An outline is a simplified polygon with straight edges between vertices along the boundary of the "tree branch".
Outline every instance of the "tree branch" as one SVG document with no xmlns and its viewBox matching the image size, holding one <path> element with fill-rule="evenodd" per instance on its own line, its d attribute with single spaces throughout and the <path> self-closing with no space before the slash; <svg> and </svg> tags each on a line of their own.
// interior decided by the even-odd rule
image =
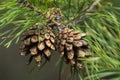
<svg viewBox="0 0 120 80">
<path fill-rule="evenodd" d="M 53 20 L 49 19 L 51 17 L 47 17 L 48 15 L 51 16 L 51 15 L 48 10 L 48 13 L 44 12 L 46 13 L 42 13 L 42 12 L 38 10 L 34 7 L 28 2 L 23 0 L 20 0 L 19 3 L 21 3 L 26 7 L 30 8 L 29 9 L 38 13 L 38 15 L 42 15 L 46 18 L 49 18 L 47 19 L 52 21 L 51 22 L 57 26 L 58 26 L 58 28 L 62 29 L 62 28 L 70 26 L 73 26 L 79 24 L 83 21 L 84 21 L 85 17 L 90 14 L 90 12 L 94 11 L 94 9 L 96 6 L 101 0 L 93 0 L 95 1 L 91 4 L 92 5 L 87 8 L 89 9 L 87 9 L 82 13 L 80 13 L 82 14 L 77 17 L 79 19 L 75 19 L 75 17 L 72 21 L 65 24 L 60 23 Z M 54 19 L 55 17 L 55 13 L 53 17 Z M 58 11 L 60 11 L 60 10 L 55 9 Z M 59 13 L 61 12 L 57 12 Z M 21 1 L 22 2 L 20 2 L 20 1 Z M 53 12 L 54 12 L 54 11 L 53 10 Z"/>
<path fill-rule="evenodd" d="M 97 4 L 100 3 L 101 0 L 94 0 L 94 1 L 88 9 L 84 12 L 82 14 L 76 21 L 76 19 L 71 22 L 69 22 L 66 24 L 64 25 L 67 26 L 71 26 L 79 24 L 83 21 L 84 21 L 85 18 L 88 14 L 89 16 L 89 13 L 93 11 Z"/>
<path fill-rule="evenodd" d="M 20 3 L 24 6 L 28 8 L 32 11 L 36 12 L 38 15 L 44 15 L 42 12 L 37 9 L 27 1 L 25 0 L 18 0 L 18 3 Z"/>
</svg>

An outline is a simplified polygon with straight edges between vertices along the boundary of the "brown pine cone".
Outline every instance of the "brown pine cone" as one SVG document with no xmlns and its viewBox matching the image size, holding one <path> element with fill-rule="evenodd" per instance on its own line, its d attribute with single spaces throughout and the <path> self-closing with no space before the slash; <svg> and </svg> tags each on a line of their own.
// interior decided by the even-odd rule
<svg viewBox="0 0 120 80">
<path fill-rule="evenodd" d="M 44 57 L 48 60 L 50 59 L 51 54 L 51 50 L 55 50 L 55 44 L 54 46 L 55 42 L 55 35 L 50 27 L 46 27 L 41 30 L 37 30 L 38 24 L 37 24 L 33 26 L 29 29 L 29 30 L 24 33 L 23 32 L 22 38 L 22 42 L 20 47 L 21 51 L 20 55 L 21 54 L 23 56 L 25 56 L 29 54 L 31 57 L 29 59 L 28 63 L 32 63 L 31 62 L 34 57 L 36 64 L 37 62 L 37 66 L 40 66 L 42 61 L 43 56 Z"/>
<path fill-rule="evenodd" d="M 67 64 L 68 63 L 72 65 L 72 66 L 76 66 L 80 68 L 81 68 L 82 65 L 80 61 L 77 60 L 77 58 L 82 58 L 86 56 L 86 53 L 85 53 L 88 48 L 88 44 L 85 40 L 81 39 L 87 35 L 85 33 L 81 33 L 80 35 L 79 31 L 76 31 L 72 29 L 66 28 L 65 28 L 59 33 L 58 38 L 59 38 L 58 42 L 59 52 L 61 57 L 65 57 L 64 58 Z"/>
</svg>

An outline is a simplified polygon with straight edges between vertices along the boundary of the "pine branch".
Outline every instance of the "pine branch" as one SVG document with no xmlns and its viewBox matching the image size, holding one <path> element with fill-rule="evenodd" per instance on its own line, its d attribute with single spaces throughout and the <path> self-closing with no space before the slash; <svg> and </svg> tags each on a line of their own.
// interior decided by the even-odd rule
<svg viewBox="0 0 120 80">
<path fill-rule="evenodd" d="M 88 14 L 89 16 L 89 13 L 93 11 L 97 4 L 99 4 L 101 0 L 95 0 L 91 5 L 85 12 L 81 13 L 82 14 L 76 21 L 76 19 L 71 22 L 67 23 L 66 26 L 71 26 L 79 24 L 83 21 L 84 21 L 85 18 Z"/>
<path fill-rule="evenodd" d="M 18 3 L 24 4 L 22 5 L 24 6 L 30 9 L 30 10 L 35 12 L 39 15 L 43 15 L 42 12 L 37 9 L 33 6 L 27 1 L 23 0 L 18 0 Z"/>
<path fill-rule="evenodd" d="M 48 19 L 49 20 L 53 21 L 51 22 L 58 26 L 61 25 L 61 24 L 53 20 L 54 16 L 55 18 L 54 12 L 57 11 L 60 13 L 61 16 L 63 14 L 61 13 L 59 8 L 53 9 L 55 8 L 52 8 L 50 12 L 50 8 L 48 12 L 42 12 L 39 10 L 35 8 L 37 7 L 32 6 L 28 1 L 22 0 L 18 0 L 18 4 L 19 3 L 23 4 L 23 6 L 28 8 L 32 11 L 36 12 L 38 15 L 39 16 L 40 15 Z M 51 12 L 52 10 L 53 14 L 51 14 Z"/>
</svg>

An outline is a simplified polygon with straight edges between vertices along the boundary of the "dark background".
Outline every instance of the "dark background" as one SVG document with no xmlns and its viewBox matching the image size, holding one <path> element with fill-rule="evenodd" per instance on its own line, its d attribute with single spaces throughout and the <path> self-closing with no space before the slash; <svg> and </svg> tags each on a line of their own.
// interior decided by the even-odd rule
<svg viewBox="0 0 120 80">
<path fill-rule="evenodd" d="M 44 69 L 39 70 L 39 68 L 36 68 L 35 65 L 26 65 L 25 63 L 27 60 L 27 58 L 23 57 L 22 58 L 19 54 L 20 50 L 19 52 L 19 44 L 16 44 L 12 45 L 10 46 L 12 47 L 6 48 L 2 46 L 0 46 L 0 80 L 58 80 L 59 72 L 58 74 L 59 70 L 58 72 L 59 68 L 59 64 L 58 67 L 55 67 L 56 62 L 58 59 L 58 55 L 56 58 L 55 54 L 56 55 L 54 52 L 55 55 L 51 57 L 53 57 L 50 61 L 50 62 L 46 64 L 43 68 Z M 120 0 L 108 0 L 110 1 L 114 1 L 114 4 L 113 5 L 119 6 L 120 2 Z M 64 80 L 66 80 L 65 78 L 64 76 Z"/>
<path fill-rule="evenodd" d="M 19 52 L 19 46 L 17 45 L 13 45 L 7 49 L 4 47 L 0 47 L 1 52 L 0 53 L 0 80 L 58 80 L 58 68 L 60 67 L 55 67 L 55 62 L 56 64 L 57 59 L 54 58 L 56 56 L 52 56 L 54 59 L 54 60 L 52 59 L 49 64 L 48 62 L 40 71 L 39 68 L 35 67 L 35 65 L 32 65 L 33 63 L 31 65 L 27 65 L 24 63 L 28 60 L 27 59 L 26 57 L 21 57 L 19 54 L 20 50 Z"/>
</svg>

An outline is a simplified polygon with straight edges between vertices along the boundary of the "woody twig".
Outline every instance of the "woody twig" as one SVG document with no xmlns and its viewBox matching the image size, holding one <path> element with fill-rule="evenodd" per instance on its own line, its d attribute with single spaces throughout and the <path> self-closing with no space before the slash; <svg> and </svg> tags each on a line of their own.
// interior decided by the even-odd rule
<svg viewBox="0 0 120 80">
<path fill-rule="evenodd" d="M 80 14 L 82 14 L 77 20 L 75 19 L 74 21 L 74 18 L 72 22 L 68 22 L 68 23 L 64 25 L 68 26 L 71 26 L 79 24 L 83 21 L 84 21 L 85 17 L 88 15 L 89 15 L 90 12 L 94 11 L 94 7 L 95 8 L 97 4 L 99 4 L 101 0 L 94 0 L 94 1 L 90 7 L 82 13 Z"/>
</svg>

